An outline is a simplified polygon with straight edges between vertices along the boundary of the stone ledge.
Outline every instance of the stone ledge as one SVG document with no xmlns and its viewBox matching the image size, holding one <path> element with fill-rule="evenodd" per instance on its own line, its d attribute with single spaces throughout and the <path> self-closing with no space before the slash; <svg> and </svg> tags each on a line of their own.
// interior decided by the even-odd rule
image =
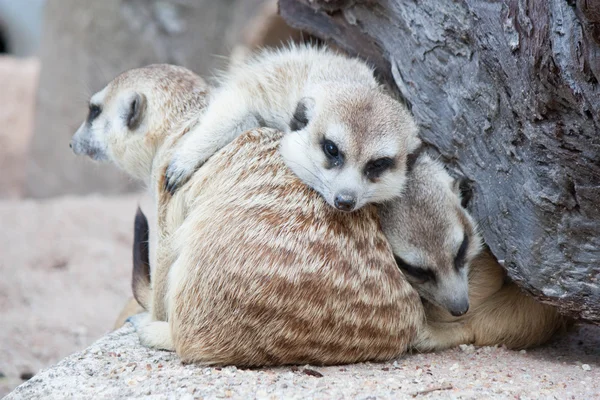
<svg viewBox="0 0 600 400">
<path fill-rule="evenodd" d="M 44 370 L 8 395 L 5 400 L 64 398 L 87 399 L 112 398 L 189 399 L 198 398 L 412 398 L 426 395 L 430 398 L 496 398 L 517 397 L 591 398 L 600 392 L 600 327 L 582 326 L 579 331 L 544 348 L 523 352 L 516 352 L 490 347 L 477 349 L 467 346 L 436 354 L 409 355 L 395 362 L 380 364 L 367 363 L 348 366 L 320 367 L 289 367 L 266 369 L 242 370 L 234 367 L 212 368 L 181 364 L 175 354 L 141 347 L 132 326 L 128 323 L 124 327 L 104 337 L 85 350 L 66 358 L 53 367 Z"/>
</svg>

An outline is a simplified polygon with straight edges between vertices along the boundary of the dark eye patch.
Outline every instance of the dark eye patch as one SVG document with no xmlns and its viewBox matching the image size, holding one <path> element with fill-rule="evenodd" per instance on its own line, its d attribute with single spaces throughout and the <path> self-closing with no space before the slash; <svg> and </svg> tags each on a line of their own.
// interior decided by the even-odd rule
<svg viewBox="0 0 600 400">
<path fill-rule="evenodd" d="M 405 273 L 409 275 L 415 279 L 423 283 L 431 281 L 435 283 L 438 280 L 434 271 L 428 268 L 423 268 L 412 265 L 404 261 L 400 256 L 394 255 L 395 260 L 399 268 Z"/>
<path fill-rule="evenodd" d="M 329 164 L 329 168 L 331 168 L 343 165 L 344 161 L 344 155 L 339 149 L 337 145 L 332 141 L 327 139 L 323 139 L 322 144 L 322 148 L 325 155 L 327 159 Z"/>
<path fill-rule="evenodd" d="M 382 173 L 391 168 L 395 165 L 395 161 L 391 158 L 387 157 L 383 157 L 375 160 L 369 161 L 365 167 L 364 172 L 367 178 L 371 180 L 376 179 L 380 177 Z"/>
<path fill-rule="evenodd" d="M 463 240 L 455 257 L 454 262 L 454 266 L 456 270 L 459 270 L 465 266 L 465 263 L 466 253 L 469 243 L 469 238 L 467 234 L 465 232 Z"/>
<path fill-rule="evenodd" d="M 89 123 L 93 122 L 101 113 L 102 111 L 101 107 L 95 104 L 89 104 L 88 123 Z"/>
</svg>

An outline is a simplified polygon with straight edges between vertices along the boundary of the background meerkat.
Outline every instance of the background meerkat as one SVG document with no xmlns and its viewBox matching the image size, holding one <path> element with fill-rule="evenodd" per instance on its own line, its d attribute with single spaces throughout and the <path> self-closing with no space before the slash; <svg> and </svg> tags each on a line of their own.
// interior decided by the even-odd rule
<svg viewBox="0 0 600 400">
<path fill-rule="evenodd" d="M 380 207 L 382 227 L 392 247 L 399 267 L 424 300 L 427 322 L 412 347 L 420 351 L 439 350 L 463 344 L 474 344 L 479 346 L 503 344 L 510 348 L 522 348 L 536 346 L 549 340 L 555 333 L 563 331 L 570 322 L 568 318 L 561 316 L 555 308 L 541 303 L 521 291 L 516 284 L 506 281 L 505 271 L 488 250 L 482 252 L 481 239 L 468 212 L 463 208 L 458 181 L 451 178 L 443 166 L 423 153 L 417 159 L 408 176 L 405 196 L 399 201 L 392 201 Z"/>
<path fill-rule="evenodd" d="M 166 279 L 169 268 L 173 261 L 171 251 L 166 251 L 173 229 L 179 226 L 185 217 L 188 200 L 188 189 L 185 185 L 173 197 L 164 191 L 163 178 L 174 144 L 194 126 L 198 123 L 206 104 L 207 84 L 198 76 L 185 68 L 161 64 L 127 71 L 117 77 L 102 90 L 90 98 L 88 115 L 73 137 L 70 144 L 75 154 L 88 156 L 95 160 L 112 162 L 133 177 L 146 182 L 154 198 L 158 223 L 153 243 L 153 292 L 151 315 L 155 320 L 166 320 L 166 313 L 163 300 L 166 292 Z"/>
<path fill-rule="evenodd" d="M 176 350 L 183 361 L 243 365 L 267 365 L 310 362 L 326 364 L 389 359 L 404 353 L 423 320 L 423 309 L 417 294 L 403 277 L 395 264 L 391 250 L 380 229 L 376 209 L 370 205 L 352 214 L 343 214 L 328 206 L 317 193 L 302 183 L 284 164 L 278 149 L 281 133 L 264 129 L 243 134 L 209 160 L 173 198 L 165 202 L 161 229 L 169 231 L 169 235 L 157 241 L 165 260 L 175 261 L 168 271 L 167 295 L 161 302 L 167 305 L 167 321 L 138 320 L 139 336 L 145 345 Z M 147 69 L 134 70 L 120 77 L 92 99 L 92 104 L 111 111 L 102 120 L 101 113 L 88 120 L 74 136 L 73 145 L 77 152 L 96 155 L 100 159 L 111 159 L 135 176 L 151 175 L 150 186 L 163 187 L 158 167 L 176 140 L 191 124 L 184 116 L 165 115 L 159 101 L 171 102 L 166 89 L 152 90 L 166 75 L 178 81 L 177 72 L 163 65 L 159 74 Z M 127 102 L 133 92 L 133 98 L 145 98 L 134 131 L 125 128 L 112 130 L 111 126 L 122 124 L 123 110 L 138 109 Z M 152 273 L 152 308 L 155 312 L 157 280 L 166 277 Z M 170 105 L 168 109 L 189 111 L 188 107 Z M 126 142 L 128 151 L 116 152 Z M 202 100 L 192 103 L 201 108 Z M 177 94 L 185 99 L 196 97 Z"/>
<path fill-rule="evenodd" d="M 385 92 L 375 79 L 371 68 L 364 62 L 329 50 L 308 45 L 291 45 L 282 50 L 265 50 L 246 60 L 235 63 L 222 78 L 218 87 L 211 92 L 206 111 L 201 122 L 180 143 L 167 170 L 166 179 L 167 189 L 172 192 L 214 153 L 244 131 L 261 126 L 277 129 L 286 133 L 281 144 L 281 152 L 285 163 L 301 180 L 321 194 L 330 205 L 342 211 L 352 211 L 372 202 L 380 202 L 401 195 L 405 176 L 407 156 L 420 145 L 416 126 L 408 110 Z"/>
</svg>

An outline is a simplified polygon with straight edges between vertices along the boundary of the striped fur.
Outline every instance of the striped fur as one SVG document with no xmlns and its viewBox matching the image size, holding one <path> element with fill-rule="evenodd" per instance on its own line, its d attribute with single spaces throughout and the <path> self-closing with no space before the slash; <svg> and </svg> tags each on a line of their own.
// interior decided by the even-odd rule
<svg viewBox="0 0 600 400">
<path fill-rule="evenodd" d="M 191 212 L 175 235 L 174 250 L 178 256 L 168 276 L 168 315 L 174 347 L 184 362 L 196 362 L 244 365 L 275 365 L 293 363 L 309 363 L 330 364 L 390 359 L 404 353 L 424 318 L 419 297 L 396 267 L 391 250 L 379 226 L 377 211 L 372 205 L 351 214 L 341 213 L 328 206 L 318 194 L 307 187 L 285 167 L 277 150 L 281 134 L 268 129 L 246 132 L 210 159 L 194 176 L 190 184 L 197 189 Z"/>
</svg>

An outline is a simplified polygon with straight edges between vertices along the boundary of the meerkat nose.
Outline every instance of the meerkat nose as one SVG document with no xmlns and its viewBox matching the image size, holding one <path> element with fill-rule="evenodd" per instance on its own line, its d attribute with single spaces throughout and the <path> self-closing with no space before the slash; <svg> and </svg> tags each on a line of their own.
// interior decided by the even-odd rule
<svg viewBox="0 0 600 400">
<path fill-rule="evenodd" d="M 347 193 L 340 193 L 336 195 L 334 200 L 334 204 L 336 208 L 342 211 L 352 211 L 356 204 L 356 199 L 354 195 Z"/>
<path fill-rule="evenodd" d="M 469 304 L 467 300 L 466 302 L 462 302 L 459 304 L 453 304 L 449 309 L 450 312 L 452 316 L 458 317 L 464 315 L 469 309 Z"/>
</svg>

